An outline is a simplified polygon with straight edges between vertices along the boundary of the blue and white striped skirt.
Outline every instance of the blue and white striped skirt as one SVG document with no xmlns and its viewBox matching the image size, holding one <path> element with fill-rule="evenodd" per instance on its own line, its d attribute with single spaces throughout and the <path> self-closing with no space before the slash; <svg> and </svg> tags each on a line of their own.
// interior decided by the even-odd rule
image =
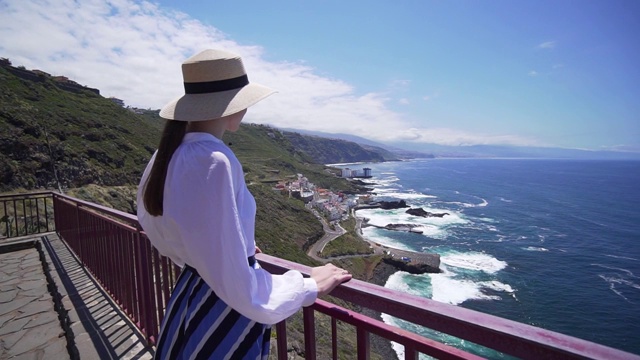
<svg viewBox="0 0 640 360">
<path fill-rule="evenodd" d="M 231 308 L 217 296 L 193 268 L 187 265 L 183 270 L 173 291 L 163 319 L 156 349 L 155 358 L 175 360 L 184 359 L 267 359 L 269 352 L 271 327 L 251 320 Z"/>
</svg>

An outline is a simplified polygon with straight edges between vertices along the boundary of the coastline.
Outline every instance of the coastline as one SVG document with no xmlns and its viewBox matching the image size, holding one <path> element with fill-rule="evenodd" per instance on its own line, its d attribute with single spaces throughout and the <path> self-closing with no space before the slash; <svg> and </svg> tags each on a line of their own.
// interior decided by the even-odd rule
<svg viewBox="0 0 640 360">
<path fill-rule="evenodd" d="M 384 247 L 364 237 L 362 233 L 362 226 L 366 218 L 356 216 L 357 209 L 376 208 L 380 206 L 362 205 L 352 210 L 352 216 L 356 219 L 355 230 L 358 237 L 371 245 L 374 249 L 374 253 L 384 253 L 390 250 L 397 253 L 401 256 L 408 256 L 419 257 L 424 264 L 418 266 L 386 256 L 377 264 L 373 270 L 370 278 L 366 279 L 367 282 L 384 287 L 390 276 L 399 271 L 406 271 L 412 273 L 422 273 L 426 272 L 433 273 L 439 272 L 440 258 L 439 254 L 420 254 L 407 251 Z M 385 359 L 398 359 L 398 355 L 392 346 L 390 340 L 371 334 L 370 343 L 373 351 L 379 354 Z M 380 312 L 367 308 L 361 308 L 360 312 L 364 315 L 383 322 Z"/>
<path fill-rule="evenodd" d="M 398 359 L 398 354 L 393 349 L 391 345 L 391 341 L 383 338 L 374 334 L 370 334 L 370 343 L 372 350 L 381 355 L 383 359 Z M 376 266 L 373 271 L 372 277 L 366 281 L 376 285 L 384 286 L 391 275 L 398 271 L 395 267 L 381 260 Z M 361 308 L 360 312 L 364 315 L 382 322 L 381 313 L 368 308 Z"/>
</svg>

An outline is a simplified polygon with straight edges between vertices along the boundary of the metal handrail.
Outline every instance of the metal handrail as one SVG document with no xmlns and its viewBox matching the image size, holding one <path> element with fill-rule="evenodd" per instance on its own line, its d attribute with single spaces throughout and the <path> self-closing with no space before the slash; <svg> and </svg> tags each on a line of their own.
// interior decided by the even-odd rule
<svg viewBox="0 0 640 360">
<path fill-rule="evenodd" d="M 53 219 L 52 192 L 48 191 L 43 191 L 24 194 L 18 194 L 0 195 L 0 239 L 35 234 L 52 231 L 54 230 Z"/>
<path fill-rule="evenodd" d="M 179 271 L 167 258 L 163 257 L 153 248 L 133 215 L 57 193 L 43 192 L 31 194 L 12 195 L 16 202 L 30 197 L 53 197 L 56 231 L 75 253 L 83 264 L 138 327 L 151 344 L 155 342 L 163 313 Z M 584 340 L 502 318 L 408 294 L 354 279 L 337 287 L 332 293 L 333 297 L 463 339 L 519 358 L 546 359 L 588 358 L 601 359 L 633 359 L 640 360 L 640 356 Z M 316 356 L 315 312 L 327 314 L 332 320 L 332 355 L 337 359 L 336 321 L 346 322 L 356 328 L 358 358 L 368 359 L 370 350 L 369 335 L 374 334 L 405 346 L 405 359 L 417 359 L 421 352 L 438 358 L 473 359 L 477 356 L 385 323 L 331 303 L 318 299 L 313 305 L 303 309 L 305 345 L 305 357 L 313 360 Z M 276 275 L 294 269 L 308 277 L 311 267 L 264 254 L 256 254 L 263 268 Z M 278 358 L 287 359 L 286 321 L 276 325 Z M 0 196 L 0 202 L 9 200 L 12 196 Z"/>
</svg>

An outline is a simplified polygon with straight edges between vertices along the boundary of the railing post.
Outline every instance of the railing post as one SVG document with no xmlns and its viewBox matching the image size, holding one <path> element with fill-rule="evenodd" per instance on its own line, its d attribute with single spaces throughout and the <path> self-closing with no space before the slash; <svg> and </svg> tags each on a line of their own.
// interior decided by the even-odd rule
<svg viewBox="0 0 640 360">
<path fill-rule="evenodd" d="M 370 354 L 370 345 L 369 332 L 358 326 L 357 331 L 357 346 L 358 360 L 369 360 Z"/>
<path fill-rule="evenodd" d="M 337 342 L 337 321 L 335 317 L 331 317 L 331 321 L 332 347 L 332 356 L 333 360 L 337 360 L 338 359 Z"/>
<path fill-rule="evenodd" d="M 76 243 L 78 254 L 80 257 L 80 263 L 81 267 L 85 268 L 85 259 L 86 259 L 82 250 L 83 250 L 82 242 L 80 239 L 80 214 L 79 205 L 74 203 L 73 208 L 75 209 L 76 225 L 76 233 L 74 241 Z"/>
<path fill-rule="evenodd" d="M 408 345 L 404 345 L 404 359 L 407 360 L 414 360 L 418 359 L 418 355 L 416 350 L 415 347 Z"/>
<path fill-rule="evenodd" d="M 303 307 L 303 323 L 304 327 L 305 349 L 305 360 L 315 360 L 316 358 L 315 330 L 315 325 L 314 310 L 310 307 Z"/>
<path fill-rule="evenodd" d="M 148 270 L 148 257 L 146 247 L 143 243 L 139 228 L 135 236 L 137 254 L 136 259 L 136 281 L 138 296 L 139 311 L 137 320 L 139 328 L 141 329 L 147 340 L 151 341 L 151 334 L 155 332 L 151 329 L 148 311 L 150 298 L 148 289 L 148 281 L 149 277 Z"/>
<path fill-rule="evenodd" d="M 286 319 L 276 324 L 277 346 L 277 354 L 278 360 L 287 360 L 287 338 Z"/>
</svg>

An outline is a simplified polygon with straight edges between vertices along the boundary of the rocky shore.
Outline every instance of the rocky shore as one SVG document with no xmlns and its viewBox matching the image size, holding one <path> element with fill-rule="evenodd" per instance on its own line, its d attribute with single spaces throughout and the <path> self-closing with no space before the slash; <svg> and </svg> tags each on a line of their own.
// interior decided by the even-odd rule
<svg viewBox="0 0 640 360">
<path fill-rule="evenodd" d="M 373 351 L 381 355 L 385 359 L 397 359 L 398 357 L 396 353 L 393 349 L 390 341 L 373 334 L 371 334 L 370 343 Z M 375 268 L 371 278 L 366 281 L 380 286 L 384 286 L 391 275 L 398 271 L 395 267 L 383 261 L 381 261 Z M 360 312 L 364 315 L 382 321 L 381 313 L 367 308 L 362 308 Z"/>
</svg>

